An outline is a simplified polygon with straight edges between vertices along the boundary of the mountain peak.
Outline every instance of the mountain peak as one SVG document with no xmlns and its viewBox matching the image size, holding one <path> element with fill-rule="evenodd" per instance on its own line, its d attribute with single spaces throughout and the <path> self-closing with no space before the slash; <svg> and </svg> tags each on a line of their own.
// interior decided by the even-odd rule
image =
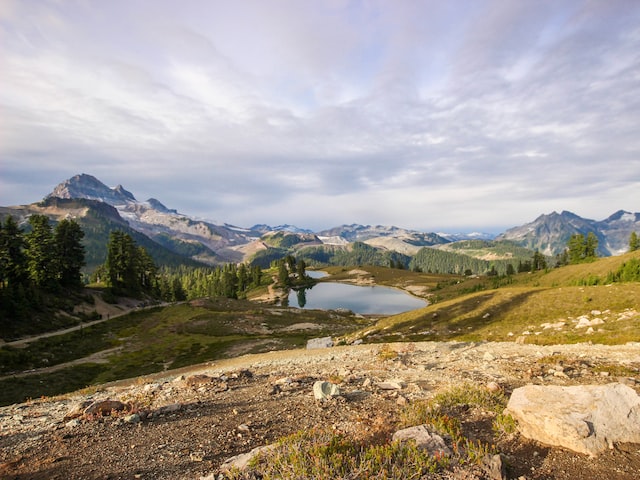
<svg viewBox="0 0 640 480">
<path fill-rule="evenodd" d="M 112 189 L 107 186 L 94 176 L 83 173 L 72 177 L 60 183 L 46 198 L 54 197 L 71 199 L 72 198 L 82 198 L 94 200 L 99 200 L 112 205 L 120 205 L 136 201 L 134 196 L 120 185 Z"/>
</svg>

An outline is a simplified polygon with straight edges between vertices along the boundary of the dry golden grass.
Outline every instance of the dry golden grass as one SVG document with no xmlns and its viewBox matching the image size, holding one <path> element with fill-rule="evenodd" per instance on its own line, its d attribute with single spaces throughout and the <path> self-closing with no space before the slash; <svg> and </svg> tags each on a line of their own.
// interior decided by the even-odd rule
<svg viewBox="0 0 640 480">
<path fill-rule="evenodd" d="M 350 339 L 366 337 L 371 341 L 424 340 L 474 340 L 514 341 L 520 337 L 521 342 L 544 344 L 587 342 L 610 344 L 620 344 L 632 341 L 640 341 L 640 282 L 604 284 L 605 277 L 619 269 L 623 263 L 633 258 L 640 258 L 640 251 L 617 257 L 604 258 L 590 263 L 568 266 L 545 272 L 518 275 L 506 286 L 495 288 L 499 283 L 484 278 L 484 285 L 475 281 L 473 293 L 462 294 L 453 299 L 436 303 L 425 308 L 381 319 L 376 325 L 352 335 Z M 586 315 L 590 321 L 597 318 L 605 322 L 577 329 L 578 318 Z M 465 281 L 450 287 L 465 292 Z M 599 279 L 598 285 L 586 286 L 595 278 Z"/>
</svg>

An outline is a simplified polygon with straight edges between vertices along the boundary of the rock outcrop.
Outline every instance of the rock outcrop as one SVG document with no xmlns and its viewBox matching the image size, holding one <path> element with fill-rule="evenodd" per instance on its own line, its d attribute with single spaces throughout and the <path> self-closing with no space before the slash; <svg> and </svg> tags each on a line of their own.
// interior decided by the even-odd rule
<svg viewBox="0 0 640 480">
<path fill-rule="evenodd" d="M 608 385 L 558 386 L 545 386 L 529 385 L 514 390 L 505 410 L 517 420 L 519 430 L 522 435 L 549 445 L 563 447 L 577 452 L 595 456 L 610 447 L 615 443 L 640 443 L 640 396 L 631 388 L 618 382 Z"/>
</svg>

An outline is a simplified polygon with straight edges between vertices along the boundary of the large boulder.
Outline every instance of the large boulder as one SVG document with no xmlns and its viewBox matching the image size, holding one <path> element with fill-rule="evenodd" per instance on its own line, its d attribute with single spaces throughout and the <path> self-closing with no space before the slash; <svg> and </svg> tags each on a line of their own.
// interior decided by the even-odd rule
<svg viewBox="0 0 640 480">
<path fill-rule="evenodd" d="M 530 385 L 514 390 L 505 411 L 516 419 L 520 433 L 524 436 L 552 446 L 560 446 L 577 452 L 594 456 L 617 443 L 640 443 L 640 396 L 631 388 L 622 384 L 615 383 L 606 385 L 571 386 L 567 387 Z"/>
</svg>

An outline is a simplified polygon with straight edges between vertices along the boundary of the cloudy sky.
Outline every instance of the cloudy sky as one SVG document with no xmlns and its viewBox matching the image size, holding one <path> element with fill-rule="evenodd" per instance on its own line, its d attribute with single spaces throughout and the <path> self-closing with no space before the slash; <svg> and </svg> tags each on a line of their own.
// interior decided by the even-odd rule
<svg viewBox="0 0 640 480">
<path fill-rule="evenodd" d="M 108 0 L 0 0 L 0 205 L 25 204 L 40 200 L 62 181 L 78 173 L 90 173 L 112 187 L 120 183 L 142 201 L 152 196 L 185 214 L 243 226 L 290 223 L 317 230 L 345 223 L 380 224 L 430 231 L 485 231 L 498 233 L 552 211 L 569 210 L 586 218 L 603 219 L 618 209 L 640 212 L 640 2 L 636 0 L 573 1 L 569 0 Z"/>
</svg>

